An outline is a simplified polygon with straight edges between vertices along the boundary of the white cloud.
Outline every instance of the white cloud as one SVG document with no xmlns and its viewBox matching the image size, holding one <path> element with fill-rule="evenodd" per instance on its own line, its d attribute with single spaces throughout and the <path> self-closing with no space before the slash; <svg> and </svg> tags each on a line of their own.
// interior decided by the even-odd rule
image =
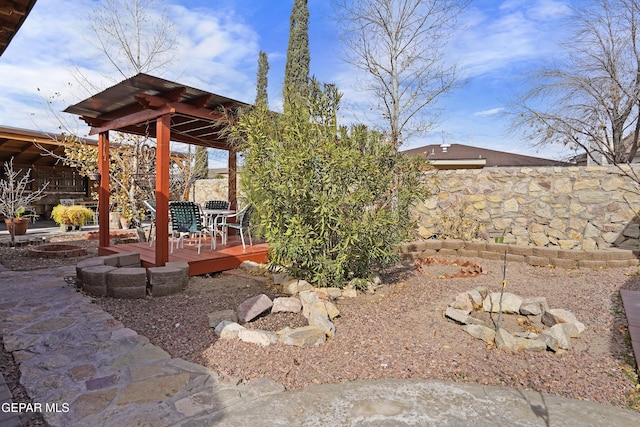
<svg viewBox="0 0 640 427">
<path fill-rule="evenodd" d="M 563 27 L 557 24 L 569 11 L 565 1 L 541 0 L 534 2 L 515 0 L 501 4 L 498 8 L 492 9 L 488 7 L 482 9 L 471 7 L 460 19 L 460 30 L 455 36 L 448 50 L 449 57 L 456 63 L 462 65 L 466 76 L 472 77 L 488 73 L 492 73 L 511 68 L 516 64 L 539 60 L 545 57 L 552 56 L 557 52 L 555 44 Z"/>
<path fill-rule="evenodd" d="M 499 108 L 494 108 L 487 110 L 479 111 L 472 114 L 475 116 L 492 116 L 500 113 L 504 111 L 504 107 L 497 107 Z"/>
<path fill-rule="evenodd" d="M 52 108 L 57 112 L 89 96 L 74 79 L 74 67 L 100 88 L 109 87 L 122 79 L 105 60 L 104 54 L 90 44 L 87 39 L 92 35 L 88 16 L 93 2 L 75 1 L 72 8 L 65 0 L 50 0 L 38 2 L 0 60 L 0 86 L 1 124 L 11 126 L 56 132 L 58 125 L 46 110 L 46 98 L 59 93 Z M 174 53 L 175 62 L 171 68 L 153 74 L 244 101 L 252 101 L 255 95 L 255 72 L 258 50 L 258 35 L 242 18 L 229 11 L 221 12 L 220 8 L 190 10 L 181 5 L 167 5 L 180 33 L 178 47 Z M 63 118 L 70 115 L 60 113 Z"/>
</svg>

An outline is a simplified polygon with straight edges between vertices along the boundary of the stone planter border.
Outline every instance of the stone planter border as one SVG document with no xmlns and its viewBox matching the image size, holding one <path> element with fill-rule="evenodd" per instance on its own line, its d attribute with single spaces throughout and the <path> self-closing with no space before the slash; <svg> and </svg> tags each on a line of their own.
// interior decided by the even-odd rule
<svg viewBox="0 0 640 427">
<path fill-rule="evenodd" d="M 640 248 L 612 248 L 593 250 L 566 250 L 548 247 L 536 247 L 520 245 L 494 243 L 482 241 L 469 241 L 454 239 L 427 239 L 407 243 L 401 246 L 400 250 L 403 260 L 414 260 L 433 256 L 479 258 L 493 260 L 503 260 L 506 250 L 508 262 L 523 262 L 536 266 L 552 266 L 564 268 L 610 268 L 631 267 L 640 265 Z"/>
<path fill-rule="evenodd" d="M 148 268 L 141 267 L 140 254 L 135 252 L 131 252 L 91 258 L 79 262 L 76 266 L 76 285 L 88 294 L 96 296 L 111 296 L 117 298 L 140 299 L 150 295 L 157 297 L 178 293 L 186 288 L 189 278 L 189 265 L 185 262 L 169 262 L 163 267 L 156 267 Z"/>
</svg>

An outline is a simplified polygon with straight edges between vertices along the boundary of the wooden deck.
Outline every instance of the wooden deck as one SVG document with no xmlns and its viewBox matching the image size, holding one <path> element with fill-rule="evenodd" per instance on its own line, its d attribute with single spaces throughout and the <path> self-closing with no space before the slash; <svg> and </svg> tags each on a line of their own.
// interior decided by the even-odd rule
<svg viewBox="0 0 640 427">
<path fill-rule="evenodd" d="M 216 250 L 210 250 L 210 240 L 203 240 L 200 255 L 197 250 L 197 241 L 185 241 L 184 248 L 175 248 L 169 255 L 169 262 L 184 261 L 189 263 L 189 274 L 192 276 L 229 270 L 236 268 L 244 261 L 248 260 L 261 263 L 267 261 L 268 243 L 254 242 L 254 246 L 247 245 L 244 251 L 239 236 L 229 236 L 227 245 L 218 244 Z M 120 244 L 99 248 L 98 255 L 108 255 L 127 252 L 135 252 L 140 253 L 141 265 L 146 268 L 155 267 L 155 243 L 150 247 L 148 242 Z"/>
</svg>

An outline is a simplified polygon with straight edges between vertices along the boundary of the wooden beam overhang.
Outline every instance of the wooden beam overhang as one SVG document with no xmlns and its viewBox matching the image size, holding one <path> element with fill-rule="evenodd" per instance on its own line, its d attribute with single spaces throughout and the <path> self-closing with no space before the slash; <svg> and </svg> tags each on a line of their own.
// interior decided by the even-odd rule
<svg viewBox="0 0 640 427">
<path fill-rule="evenodd" d="M 92 127 L 89 133 L 89 135 L 99 134 L 106 131 L 114 130 L 143 122 L 150 121 L 167 114 L 171 114 L 175 112 L 171 107 L 166 106 L 161 108 L 152 110 L 144 110 L 121 117 L 102 123 L 101 125 L 93 126 L 92 123 L 94 119 L 83 116 L 82 119 Z"/>
<path fill-rule="evenodd" d="M 175 109 L 176 113 L 186 115 L 208 121 L 215 120 L 225 120 L 225 115 L 217 111 L 195 105 L 191 103 L 181 102 L 176 101 L 160 96 L 145 94 L 141 94 L 134 97 L 144 108 L 161 108 L 165 106 L 170 106 Z"/>
</svg>

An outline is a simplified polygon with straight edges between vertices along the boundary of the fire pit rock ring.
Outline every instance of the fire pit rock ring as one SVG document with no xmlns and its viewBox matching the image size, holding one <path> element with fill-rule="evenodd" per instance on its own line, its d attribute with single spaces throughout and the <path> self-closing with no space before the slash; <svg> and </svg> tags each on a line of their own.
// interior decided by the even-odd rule
<svg viewBox="0 0 640 427">
<path fill-rule="evenodd" d="M 36 258 L 72 258 L 87 255 L 86 249 L 77 245 L 52 243 L 28 248 L 27 251 L 28 256 Z"/>
<path fill-rule="evenodd" d="M 556 353 L 562 353 L 572 348 L 571 339 L 579 338 L 585 329 L 585 325 L 578 321 L 572 312 L 562 309 L 550 309 L 545 297 L 524 298 L 508 292 L 491 292 L 481 286 L 469 291 L 458 294 L 455 301 L 446 308 L 445 317 L 461 325 L 463 330 L 472 336 L 486 342 L 489 346 L 512 351 L 541 351 L 550 350 Z"/>
</svg>

